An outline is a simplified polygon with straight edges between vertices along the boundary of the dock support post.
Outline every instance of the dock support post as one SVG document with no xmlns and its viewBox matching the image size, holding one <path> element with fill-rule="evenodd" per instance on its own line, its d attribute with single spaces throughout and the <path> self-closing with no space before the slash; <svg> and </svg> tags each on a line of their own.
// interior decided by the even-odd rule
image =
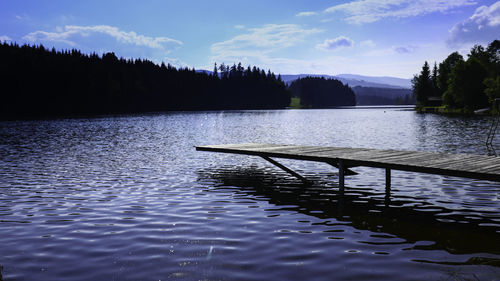
<svg viewBox="0 0 500 281">
<path fill-rule="evenodd" d="M 344 165 L 343 161 L 339 159 L 338 163 L 339 171 L 339 190 L 342 194 L 344 191 Z"/>
<path fill-rule="evenodd" d="M 358 173 L 346 167 L 344 167 L 344 175 L 357 175 Z M 329 162 L 324 162 L 338 169 L 339 167 L 337 163 L 335 162 L 327 161 Z"/>
<path fill-rule="evenodd" d="M 278 162 L 266 156 L 260 156 L 264 159 L 268 161 L 274 165 L 285 171 L 294 176 L 300 180 L 305 184 L 310 184 L 310 183 L 307 179 L 290 169 Z"/>
<path fill-rule="evenodd" d="M 391 185 L 391 169 L 387 168 L 385 169 L 386 181 L 386 193 L 388 194 L 390 193 Z"/>
</svg>

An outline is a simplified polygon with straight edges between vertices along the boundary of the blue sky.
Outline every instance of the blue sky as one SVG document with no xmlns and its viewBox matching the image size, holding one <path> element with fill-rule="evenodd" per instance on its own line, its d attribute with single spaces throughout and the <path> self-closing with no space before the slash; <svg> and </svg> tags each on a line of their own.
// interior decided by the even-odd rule
<svg viewBox="0 0 500 281">
<path fill-rule="evenodd" d="M 164 61 L 177 66 L 185 66 L 212 70 L 214 62 L 230 64 L 241 62 L 245 65 L 254 65 L 283 74 L 313 73 L 333 75 L 347 73 L 375 76 L 389 76 L 409 78 L 419 71 L 424 61 L 441 61 L 454 50 L 466 54 L 475 43 L 485 45 L 495 39 L 500 39 L 500 1 L 472 0 L 363 0 L 346 1 L 306 0 L 301 1 L 267 0 L 254 0 L 250 1 L 228 0 L 114 1 L 5 0 L 0 2 L 0 40 L 42 45 L 59 49 L 79 49 L 87 53 L 94 52 L 101 53 L 111 51 L 122 57 L 145 58 L 158 62 Z"/>
</svg>

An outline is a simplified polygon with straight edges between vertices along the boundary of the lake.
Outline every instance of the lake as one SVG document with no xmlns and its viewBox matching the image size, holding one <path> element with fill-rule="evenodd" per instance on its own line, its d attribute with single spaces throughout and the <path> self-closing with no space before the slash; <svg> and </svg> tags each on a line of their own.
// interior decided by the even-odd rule
<svg viewBox="0 0 500 281">
<path fill-rule="evenodd" d="M 341 196 L 337 190 L 338 171 L 327 164 L 289 160 L 279 161 L 315 182 L 312 186 L 304 186 L 301 182 L 260 158 L 255 157 L 195 151 L 194 146 L 229 143 L 254 142 L 485 154 L 495 153 L 484 145 L 492 117 L 449 117 L 418 113 L 401 108 L 346 108 L 348 109 L 182 112 L 41 121 L 16 121 L 0 122 L 0 265 L 2 280 L 378 280 L 500 280 L 500 183 L 397 171 L 393 171 L 391 196 L 385 196 L 385 170 L 364 167 L 352 168 L 360 174 L 346 177 L 346 192 Z M 492 145 L 500 149 L 499 136 Z"/>
</svg>

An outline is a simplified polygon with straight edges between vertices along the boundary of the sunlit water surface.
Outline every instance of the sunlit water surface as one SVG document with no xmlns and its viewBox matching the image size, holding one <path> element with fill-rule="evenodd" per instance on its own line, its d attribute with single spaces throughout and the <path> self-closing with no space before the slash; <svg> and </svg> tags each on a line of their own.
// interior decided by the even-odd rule
<svg viewBox="0 0 500 281">
<path fill-rule="evenodd" d="M 338 195 L 338 170 L 325 164 L 290 160 L 281 162 L 315 182 L 309 187 L 258 157 L 243 156 L 194 151 L 195 145 L 254 142 L 432 151 L 442 152 L 488 154 L 484 141 L 491 121 L 489 117 L 467 118 L 417 114 L 412 111 L 396 109 L 334 109 L 328 110 L 231 111 L 225 112 L 173 113 L 43 121 L 0 122 L 0 267 L 2 280 L 383 280 L 500 280 L 500 183 L 394 171 L 392 193 L 386 197 L 384 170 L 369 168 L 353 168 L 360 174 L 346 177 L 346 194 Z M 493 146 L 500 147 L 497 137 Z"/>
</svg>

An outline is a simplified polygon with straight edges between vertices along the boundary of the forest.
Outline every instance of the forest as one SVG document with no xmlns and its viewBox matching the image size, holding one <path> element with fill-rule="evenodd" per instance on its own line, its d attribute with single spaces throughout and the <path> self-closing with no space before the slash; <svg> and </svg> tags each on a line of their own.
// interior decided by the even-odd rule
<svg viewBox="0 0 500 281">
<path fill-rule="evenodd" d="M 300 78 L 292 82 L 289 87 L 293 97 L 297 97 L 300 98 L 300 103 L 302 107 L 319 108 L 326 108 L 338 106 L 352 106 L 356 105 L 356 96 L 352 89 L 338 80 L 334 79 L 326 79 L 323 77 L 307 77 L 303 78 Z"/>
<path fill-rule="evenodd" d="M 0 119 L 18 119 L 75 116 L 184 110 L 258 109 L 286 108 L 290 103 L 290 93 L 279 75 L 250 66 L 216 64 L 212 73 L 198 72 L 194 69 L 184 68 L 177 69 L 169 64 L 159 65 L 144 59 L 129 59 L 119 58 L 113 53 L 107 53 L 100 56 L 95 53 L 84 54 L 77 50 L 63 50 L 47 49 L 43 46 L 18 45 L 18 43 L 0 43 L 0 60 L 2 64 L 0 71 L 0 80 L 2 87 L 0 107 Z"/>
<path fill-rule="evenodd" d="M 415 100 L 410 89 L 400 88 L 383 88 L 367 87 L 357 86 L 352 88 L 356 96 L 357 105 L 415 105 Z"/>
<path fill-rule="evenodd" d="M 416 98 L 418 107 L 423 107 L 431 105 L 431 101 L 437 99 L 442 100 L 442 104 L 452 112 L 472 113 L 474 110 L 491 107 L 495 113 L 499 109 L 494 107 L 495 99 L 500 97 L 500 40 L 493 40 L 486 48 L 480 45 L 475 45 L 470 51 L 466 60 L 459 52 L 454 52 L 439 64 L 434 63 L 432 71 L 427 61 L 425 62 L 420 73 L 414 76 L 412 81 L 413 87 L 413 93 Z"/>
</svg>

